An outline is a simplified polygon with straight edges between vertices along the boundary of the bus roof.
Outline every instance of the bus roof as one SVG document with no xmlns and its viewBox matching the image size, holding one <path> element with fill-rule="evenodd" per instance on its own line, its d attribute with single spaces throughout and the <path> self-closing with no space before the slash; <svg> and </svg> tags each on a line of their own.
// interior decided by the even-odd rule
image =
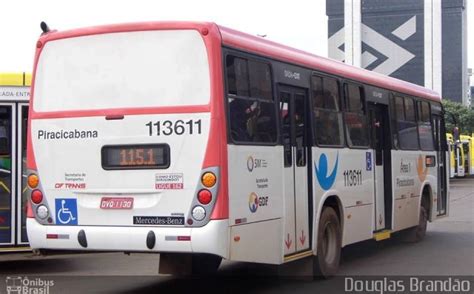
<svg viewBox="0 0 474 294">
<path fill-rule="evenodd" d="M 222 26 L 218 26 L 221 33 L 223 45 L 247 51 L 253 52 L 276 59 L 288 62 L 340 76 L 394 91 L 404 93 L 438 102 L 442 99 L 435 91 L 404 81 L 371 71 L 356 67 L 334 60 L 322 57 L 268 40 L 261 37 L 251 35 Z"/>
<path fill-rule="evenodd" d="M 66 38 L 97 34 L 144 30 L 167 29 L 195 29 L 200 31 L 204 28 L 208 29 L 210 34 L 218 34 L 223 45 L 269 57 L 281 61 L 287 62 L 336 75 L 386 89 L 428 99 L 433 101 L 440 102 L 441 98 L 437 93 L 431 90 L 408 82 L 393 78 L 374 72 L 345 64 L 341 62 L 319 56 L 300 50 L 245 33 L 209 22 L 148 22 L 108 25 L 77 29 L 59 32 L 53 31 L 40 37 L 40 41 L 45 42 L 52 40 Z"/>
</svg>

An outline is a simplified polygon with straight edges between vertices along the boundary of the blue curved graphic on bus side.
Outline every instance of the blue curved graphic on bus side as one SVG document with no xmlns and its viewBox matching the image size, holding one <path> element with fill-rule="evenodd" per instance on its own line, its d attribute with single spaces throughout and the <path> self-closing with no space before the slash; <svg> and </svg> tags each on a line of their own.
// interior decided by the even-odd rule
<svg viewBox="0 0 474 294">
<path fill-rule="evenodd" d="M 328 173 L 328 162 L 327 157 L 325 153 L 321 153 L 319 160 L 318 167 L 315 161 L 315 171 L 317 179 L 322 189 L 327 190 L 329 190 L 333 185 L 335 181 L 337 175 L 338 163 L 338 153 L 337 155 L 336 162 L 335 162 L 333 170 L 329 176 Z"/>
</svg>

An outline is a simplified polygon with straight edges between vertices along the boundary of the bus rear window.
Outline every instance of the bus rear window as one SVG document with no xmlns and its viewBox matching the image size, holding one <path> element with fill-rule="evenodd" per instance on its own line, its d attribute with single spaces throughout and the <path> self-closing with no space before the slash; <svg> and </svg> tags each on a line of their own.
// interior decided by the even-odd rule
<svg viewBox="0 0 474 294">
<path fill-rule="evenodd" d="M 93 35 L 55 40 L 46 43 L 41 53 L 37 68 L 35 81 L 34 110 L 40 112 L 57 111 L 152 107 L 208 104 L 210 99 L 210 84 L 209 67 L 206 48 L 201 35 L 196 30 L 171 30 L 169 31 L 142 31 Z"/>
</svg>

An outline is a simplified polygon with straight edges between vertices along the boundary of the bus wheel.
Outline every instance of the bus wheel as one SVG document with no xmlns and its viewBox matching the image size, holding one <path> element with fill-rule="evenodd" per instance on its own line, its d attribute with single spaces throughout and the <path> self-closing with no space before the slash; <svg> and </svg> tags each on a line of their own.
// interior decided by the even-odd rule
<svg viewBox="0 0 474 294">
<path fill-rule="evenodd" d="M 413 243 L 421 241 L 425 237 L 427 229 L 428 216 L 427 209 L 423 206 L 425 205 L 420 205 L 420 210 L 419 223 L 417 226 L 407 229 L 404 233 L 404 241 L 407 242 Z"/>
<path fill-rule="evenodd" d="M 192 257 L 192 275 L 211 275 L 217 272 L 217 270 L 219 267 L 222 259 L 220 256 L 209 254 L 193 254 Z"/>
<path fill-rule="evenodd" d="M 328 278 L 336 274 L 339 266 L 340 259 L 342 238 L 341 237 L 341 225 L 337 214 L 332 207 L 325 207 L 322 212 L 319 224 L 317 238 L 318 236 L 317 245 L 317 255 L 315 258 L 315 274 L 320 277 L 324 278 Z"/>
</svg>

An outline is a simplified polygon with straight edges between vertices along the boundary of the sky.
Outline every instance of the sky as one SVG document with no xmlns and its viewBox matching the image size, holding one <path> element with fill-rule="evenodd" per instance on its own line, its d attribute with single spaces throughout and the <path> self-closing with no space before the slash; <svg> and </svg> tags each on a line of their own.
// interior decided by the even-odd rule
<svg viewBox="0 0 474 294">
<path fill-rule="evenodd" d="M 63 30 L 94 25 L 142 21 L 173 20 L 189 20 L 212 21 L 225 26 L 256 35 L 264 35 L 271 40 L 322 56 L 327 57 L 327 31 L 326 0 L 240 0 L 236 1 L 222 0 L 175 0 L 169 1 L 153 0 L 2 0 L 0 19 L 0 72 L 31 72 L 36 41 L 41 31 L 39 25 L 41 21 L 46 21 L 51 29 Z M 468 4 L 468 66 L 474 69 L 474 0 L 467 0 Z"/>
<path fill-rule="evenodd" d="M 235 29 L 252 34 L 267 35 L 268 39 L 320 55 L 327 56 L 327 17 L 325 13 L 325 0 L 293 0 L 289 1 L 273 0 L 240 0 L 236 1 L 220 0 L 174 0 L 170 1 L 150 0 L 67 0 L 2 0 L 0 19 L 0 72 L 11 71 L 31 71 L 36 41 L 40 33 L 40 22 L 45 20 L 51 29 L 65 30 L 74 28 L 104 24 L 142 21 L 177 20 L 187 20 L 210 21 Z"/>
</svg>

